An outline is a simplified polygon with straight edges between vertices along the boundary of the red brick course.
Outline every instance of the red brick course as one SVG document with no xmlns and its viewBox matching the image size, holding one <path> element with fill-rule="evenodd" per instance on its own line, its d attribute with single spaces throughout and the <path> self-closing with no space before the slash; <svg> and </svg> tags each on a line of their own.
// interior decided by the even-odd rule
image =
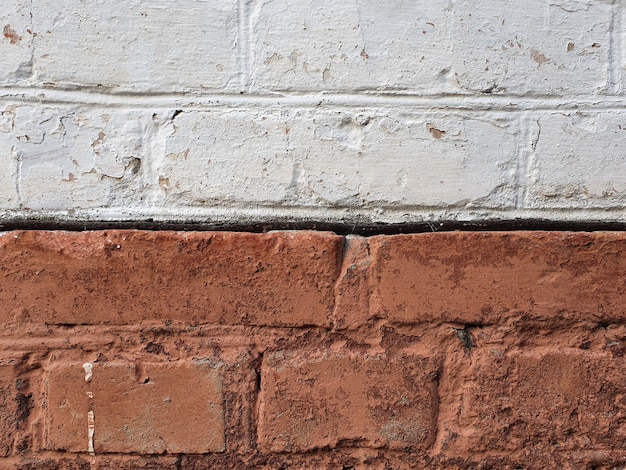
<svg viewBox="0 0 626 470">
<path fill-rule="evenodd" d="M 543 232 L 439 233 L 361 238 L 314 232 L 230 233 L 119 231 L 97 232 L 12 232 L 0 235 L 0 468 L 177 468 L 272 469 L 278 468 L 413 469 L 620 468 L 626 465 L 626 367 L 626 234 L 615 232 L 581 233 Z M 93 438 L 90 442 L 90 411 L 93 415 Z"/>
<path fill-rule="evenodd" d="M 470 448 L 476 452 L 495 451 L 512 451 L 539 446 L 562 451 L 583 450 L 604 450 L 626 445 L 626 373 L 624 359 L 605 354 L 577 349 L 534 348 L 529 351 L 520 351 L 504 354 L 496 351 L 482 351 L 475 354 L 461 392 L 458 413 L 460 436 L 448 443 L 451 451 L 457 446 L 464 452 Z"/>
<path fill-rule="evenodd" d="M 143 320 L 178 320 L 195 323 L 270 325 L 327 325 L 334 306 L 333 288 L 339 268 L 343 238 L 327 233 L 303 233 L 277 232 L 265 234 L 231 233 L 191 233 L 124 231 L 78 233 L 62 232 L 13 232 L 0 237 L 0 318 L 5 322 L 15 319 L 52 324 L 134 324 Z"/>
</svg>

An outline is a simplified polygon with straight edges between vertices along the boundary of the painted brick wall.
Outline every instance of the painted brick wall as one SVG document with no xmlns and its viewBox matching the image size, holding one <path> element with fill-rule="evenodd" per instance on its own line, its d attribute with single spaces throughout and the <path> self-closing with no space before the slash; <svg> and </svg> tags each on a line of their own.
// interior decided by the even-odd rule
<svg viewBox="0 0 626 470">
<path fill-rule="evenodd" d="M 623 82 L 624 58 L 624 7 L 621 1 L 595 0 L 462 1 L 440 0 L 351 1 L 239 0 L 134 0 L 130 1 L 6 0 L 1 4 L 0 73 L 0 209 L 4 222 L 31 219 L 78 221 L 144 220 L 236 224 L 269 221 L 311 221 L 364 224 L 443 220 L 542 219 L 561 221 L 621 220 L 626 195 Z"/>
<path fill-rule="evenodd" d="M 254 469 L 303 468 L 356 469 L 469 469 L 622 468 L 626 463 L 626 375 L 624 366 L 626 301 L 626 235 L 621 232 L 569 233 L 549 232 L 449 233 L 359 237 L 307 231 L 258 234 L 223 232 L 150 232 L 138 231 L 64 232 L 22 231 L 0 235 L 0 468 Z"/>
<path fill-rule="evenodd" d="M 163 227 L 169 222 L 187 228 L 337 227 L 341 234 L 384 224 L 428 224 L 433 231 L 455 224 L 561 222 L 563 227 L 599 222 L 623 222 L 626 187 L 624 86 L 626 7 L 618 0 L 394 0 L 388 1 L 202 0 L 6 0 L 0 4 L 0 248 L 0 468 L 29 469 L 436 469 L 612 469 L 626 466 L 626 390 L 624 373 L 626 238 L 623 232 L 461 232 L 363 237 L 326 232 L 5 231 L 12 227 Z"/>
</svg>

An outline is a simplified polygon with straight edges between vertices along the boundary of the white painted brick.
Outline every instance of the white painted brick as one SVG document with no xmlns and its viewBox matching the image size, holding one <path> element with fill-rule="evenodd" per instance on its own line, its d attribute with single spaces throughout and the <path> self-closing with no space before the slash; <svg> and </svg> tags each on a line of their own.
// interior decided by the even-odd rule
<svg viewBox="0 0 626 470">
<path fill-rule="evenodd" d="M 626 200 L 623 93 L 626 70 L 626 7 L 613 0 L 410 0 L 310 1 L 282 0 L 7 0 L 0 12 L 0 216 L 61 214 L 65 218 L 149 218 L 231 223 L 293 219 L 333 221 L 356 220 L 395 222 L 456 218 L 621 219 Z"/>
<path fill-rule="evenodd" d="M 515 199 L 516 141 L 517 125 L 499 117 L 489 119 L 477 116 L 448 113 L 404 114 L 370 110 L 337 112 L 308 110 L 259 110 L 243 109 L 227 111 L 183 112 L 162 129 L 166 157 L 156 167 L 164 197 L 164 204 L 185 206 L 237 204 L 294 206 L 343 207 L 444 206 L 450 205 L 496 207 L 512 207 Z"/>
<path fill-rule="evenodd" d="M 0 36 L 0 85 L 13 85 L 22 83 L 30 78 L 32 71 L 32 44 L 33 34 L 30 15 L 30 0 L 13 1 L 5 0 L 0 8 L 0 29 L 2 29 L 2 36 Z"/>
<path fill-rule="evenodd" d="M 142 164 L 145 160 L 143 144 L 146 132 L 151 125 L 145 113 L 71 107 L 61 108 L 23 106 L 14 106 L 14 122 L 7 135 L 15 152 L 21 160 L 20 181 L 22 207 L 28 209 L 64 209 L 104 207 L 116 204 L 121 205 L 140 201 L 143 175 Z"/>
<path fill-rule="evenodd" d="M 254 51 L 252 81 L 254 90 L 278 90 L 351 92 L 361 90 L 401 91 L 423 93 L 462 93 L 486 91 L 492 93 L 566 95 L 570 93 L 596 93 L 607 85 L 608 77 L 608 57 L 612 10 L 609 2 L 562 0 L 451 2 L 445 0 L 389 1 L 366 0 L 358 3 L 324 0 L 312 3 L 293 0 L 257 0 L 251 17 Z"/>
<path fill-rule="evenodd" d="M 136 91 L 232 90 L 239 88 L 239 68 L 237 62 L 237 48 L 238 14 L 235 0 L 140 0 L 118 1 L 33 0 L 33 23 L 37 35 L 35 39 L 35 64 L 38 82 L 54 86 L 85 85 Z"/>
<path fill-rule="evenodd" d="M 567 96 L 574 94 L 594 94 L 606 88 L 609 79 L 608 60 L 612 12 L 611 1 L 579 0 L 525 0 L 520 2 L 506 1 L 466 1 L 453 3 L 454 20 L 451 25 L 450 39 L 454 53 L 454 62 L 452 66 L 459 87 L 465 91 L 478 91 L 491 89 L 495 93 L 506 93 L 519 95 L 540 94 Z"/>
<path fill-rule="evenodd" d="M 527 203 L 529 207 L 538 208 L 608 208 L 612 207 L 623 208 L 626 201 L 626 117 L 625 111 L 605 112 L 573 112 L 547 112 L 538 119 L 534 127 L 535 150 L 531 155 L 528 170 L 529 183 Z"/>
<path fill-rule="evenodd" d="M 439 77 L 440 70 L 450 65 L 447 49 L 448 15 L 437 1 L 419 1 L 409 2 L 401 0 L 382 2 L 369 0 L 357 3 L 328 0 L 313 2 L 301 2 L 294 0 L 257 0 L 251 19 L 255 54 L 252 70 L 253 87 L 262 90 L 312 90 L 351 91 L 365 89 L 399 90 L 407 89 L 439 91 L 444 88 L 445 77 Z"/>
</svg>

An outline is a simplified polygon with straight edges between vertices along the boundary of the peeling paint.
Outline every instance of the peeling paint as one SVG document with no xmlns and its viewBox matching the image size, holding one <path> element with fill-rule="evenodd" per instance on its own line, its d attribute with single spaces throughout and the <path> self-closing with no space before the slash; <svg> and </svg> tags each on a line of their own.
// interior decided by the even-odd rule
<svg viewBox="0 0 626 470">
<path fill-rule="evenodd" d="M 82 367 L 85 373 L 85 382 L 91 382 L 93 375 L 93 365 L 90 363 L 83 363 Z"/>
<path fill-rule="evenodd" d="M 94 443 L 95 429 L 95 418 L 94 411 L 90 410 L 88 413 L 88 451 L 91 456 L 95 455 Z"/>
<path fill-rule="evenodd" d="M 3 30 L 3 34 L 6 39 L 9 39 L 11 45 L 12 44 L 18 44 L 22 40 L 22 36 L 19 36 L 16 31 L 12 28 L 10 24 L 8 24 L 4 26 Z"/>
</svg>

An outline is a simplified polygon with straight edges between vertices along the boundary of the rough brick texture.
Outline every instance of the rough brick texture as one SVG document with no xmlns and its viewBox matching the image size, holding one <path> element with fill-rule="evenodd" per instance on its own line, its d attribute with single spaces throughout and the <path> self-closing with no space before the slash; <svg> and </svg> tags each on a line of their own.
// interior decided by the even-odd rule
<svg viewBox="0 0 626 470">
<path fill-rule="evenodd" d="M 47 378 L 47 449 L 86 453 L 89 447 L 88 416 L 90 410 L 94 415 L 94 436 L 93 445 L 95 452 L 137 453 L 142 454 L 219 452 L 224 450 L 224 417 L 221 374 L 218 365 L 201 362 L 192 362 L 183 364 L 88 363 L 89 378 L 81 364 L 62 364 L 52 367 Z"/>
<path fill-rule="evenodd" d="M 309 232 L 240 233 L 111 231 L 103 232 L 9 232 L 1 235 L 0 418 L 0 467 L 21 469 L 90 468 L 236 469 L 317 468 L 475 469 L 620 468 L 626 465 L 626 431 L 624 359 L 626 335 L 623 306 L 626 236 L 619 232 L 524 232 L 446 233 L 361 237 Z"/>
<path fill-rule="evenodd" d="M 513 316 L 546 320 L 562 317 L 573 317 L 590 321 L 624 321 L 626 292 L 620 280 L 626 275 L 625 239 L 613 233 L 555 233 L 537 232 L 515 233 L 475 233 L 409 234 L 392 237 L 374 237 L 370 239 L 371 261 L 369 265 L 372 290 L 372 314 L 395 322 L 454 321 L 465 323 L 494 323 Z"/>
<path fill-rule="evenodd" d="M 436 395 L 437 365 L 426 358 L 409 356 L 393 361 L 365 353 L 355 357 L 335 357 L 324 352 L 308 360 L 297 357 L 295 361 L 280 351 L 271 354 L 263 365 L 261 405 L 259 424 L 259 442 L 261 447 L 273 451 L 304 451 L 316 448 L 335 447 L 340 443 L 370 447 L 427 447 L 434 437 L 437 402 Z"/>
<path fill-rule="evenodd" d="M 293 234 L 286 232 L 260 235 L 225 233 L 191 233 L 111 231 L 87 233 L 14 232 L 0 236 L 1 316 L 3 321 L 22 320 L 52 324 L 133 324 L 142 320 L 181 320 L 191 323 L 289 325 L 327 325 L 334 306 L 333 290 L 339 267 L 343 241 L 341 237 L 323 233 Z"/>
<path fill-rule="evenodd" d="M 623 446 L 626 441 L 626 388 L 624 384 L 624 358 L 577 349 L 538 349 L 507 354 L 497 350 L 482 352 L 476 354 L 461 395 L 462 404 L 459 408 L 459 426 L 465 430 L 464 435 L 445 443 L 453 450 L 457 442 L 464 452 L 469 447 L 478 453 L 490 450 L 513 451 L 531 446 L 560 449 L 564 451 L 581 450 L 600 450 Z"/>
<path fill-rule="evenodd" d="M 626 238 L 623 233 L 439 233 L 398 236 L 344 237 L 323 230 L 365 235 L 428 228 L 434 232 L 452 227 L 587 227 L 624 228 L 626 128 L 626 5 L 618 0 L 360 0 L 352 3 L 340 0 L 2 0 L 0 16 L 0 229 L 66 228 L 74 230 L 128 227 L 242 231 L 238 233 L 110 230 L 89 232 L 0 232 L 0 468 L 33 469 L 377 469 L 614 469 L 626 467 L 623 357 L 626 350 Z M 243 232 L 304 227 L 321 232 Z"/>
</svg>

